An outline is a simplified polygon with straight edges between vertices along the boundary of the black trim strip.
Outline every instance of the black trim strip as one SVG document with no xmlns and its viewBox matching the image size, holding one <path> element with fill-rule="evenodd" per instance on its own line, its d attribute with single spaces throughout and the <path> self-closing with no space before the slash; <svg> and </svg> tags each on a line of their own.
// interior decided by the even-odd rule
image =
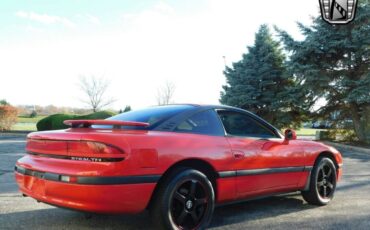
<svg viewBox="0 0 370 230">
<path fill-rule="evenodd" d="M 262 169 L 244 170 L 239 170 L 235 173 L 237 173 L 237 176 L 241 176 L 256 175 L 260 175 L 278 173 L 297 172 L 303 171 L 304 169 L 304 167 L 287 167 L 283 168 L 270 168 Z"/>
<path fill-rule="evenodd" d="M 149 183 L 157 183 L 161 176 L 159 175 L 150 175 L 146 176 L 140 176 L 120 177 L 78 177 L 77 182 L 79 184 L 84 184 L 89 185 L 87 184 L 101 185 L 122 184 L 128 184 Z"/>
<path fill-rule="evenodd" d="M 313 166 L 305 166 L 303 171 L 308 172 L 310 172 L 313 168 Z"/>
<path fill-rule="evenodd" d="M 67 183 L 73 183 L 87 185 L 106 185 L 129 184 L 134 184 L 153 183 L 157 183 L 162 175 L 152 175 L 132 176 L 128 176 L 106 177 L 96 177 L 76 176 L 78 182 L 67 182 L 62 180 L 62 177 L 67 177 L 71 175 L 66 175 L 58 174 L 27 169 L 23 167 L 19 166 L 15 166 L 15 171 L 21 174 L 36 177 L 42 179 L 60 182 Z"/>
<path fill-rule="evenodd" d="M 223 172 L 218 172 L 220 178 L 225 178 L 238 176 L 236 174 L 236 171 L 221 171 Z"/>
<path fill-rule="evenodd" d="M 27 154 L 35 156 L 51 158 L 60 159 L 72 160 L 79 161 L 99 162 L 119 162 L 125 159 L 123 158 L 125 157 L 116 158 L 112 158 L 94 157 L 86 157 L 76 156 L 58 155 L 50 154 L 38 153 L 27 151 Z"/>
<path fill-rule="evenodd" d="M 254 169 L 246 170 L 226 171 L 217 172 L 220 178 L 224 178 L 242 176 L 261 175 L 279 173 L 299 172 L 310 171 L 312 170 L 312 166 L 300 166 L 296 167 L 292 167 L 272 168 Z"/>
</svg>

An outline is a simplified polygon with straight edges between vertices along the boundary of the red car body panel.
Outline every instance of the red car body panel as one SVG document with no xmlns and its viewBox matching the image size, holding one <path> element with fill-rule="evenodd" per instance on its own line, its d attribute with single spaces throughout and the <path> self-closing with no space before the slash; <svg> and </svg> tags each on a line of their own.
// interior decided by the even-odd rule
<svg viewBox="0 0 370 230">
<path fill-rule="evenodd" d="M 306 185 L 313 165 L 319 154 L 325 153 L 330 154 L 334 157 L 338 168 L 338 181 L 341 174 L 342 157 L 338 151 L 321 143 L 299 140 L 242 138 L 238 137 L 213 136 L 185 133 L 138 130 L 122 130 L 83 128 L 73 128 L 67 130 L 32 133 L 28 135 L 27 155 L 17 161 L 16 168 L 16 180 L 22 193 L 43 202 L 58 206 L 91 212 L 104 213 L 136 213 L 144 210 L 148 205 L 160 178 L 174 165 L 185 160 L 198 160 L 210 165 L 218 176 L 215 182 L 216 202 L 221 203 L 244 199 L 276 193 L 303 190 Z M 122 151 L 118 153 L 109 155 L 124 160 L 109 162 L 94 162 L 81 160 L 61 159 L 55 156 L 79 157 L 78 153 L 63 151 L 67 141 L 72 142 L 89 141 L 103 143 Z M 68 176 L 67 181 L 63 181 L 64 176 Z M 32 143 L 35 139 L 39 142 Z"/>
<path fill-rule="evenodd" d="M 16 173 L 16 179 L 22 193 L 32 197 L 39 201 L 53 205 L 68 208 L 89 212 L 102 213 L 138 213 L 145 209 L 156 184 L 154 183 L 150 184 L 108 185 L 83 185 L 58 182 L 40 179 L 32 176 L 23 175 L 19 173 Z"/>
</svg>

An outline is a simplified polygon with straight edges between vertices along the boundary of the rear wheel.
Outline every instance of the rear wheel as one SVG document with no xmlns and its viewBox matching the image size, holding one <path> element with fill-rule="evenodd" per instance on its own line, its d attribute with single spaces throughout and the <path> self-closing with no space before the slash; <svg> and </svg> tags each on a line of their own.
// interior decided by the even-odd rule
<svg viewBox="0 0 370 230">
<path fill-rule="evenodd" d="M 154 204 L 150 210 L 154 223 L 156 223 L 159 228 L 166 229 L 204 229 L 209 225 L 213 213 L 214 205 L 214 193 L 212 185 L 208 178 L 202 172 L 192 169 L 185 169 L 187 168 L 175 171 L 160 188 L 155 198 Z"/>
<path fill-rule="evenodd" d="M 311 173 L 309 191 L 302 191 L 302 196 L 308 203 L 316 205 L 325 205 L 329 203 L 333 199 L 336 186 L 336 179 L 337 177 L 336 172 L 336 168 L 333 162 L 330 158 L 326 157 L 320 157 L 317 161 Z"/>
</svg>

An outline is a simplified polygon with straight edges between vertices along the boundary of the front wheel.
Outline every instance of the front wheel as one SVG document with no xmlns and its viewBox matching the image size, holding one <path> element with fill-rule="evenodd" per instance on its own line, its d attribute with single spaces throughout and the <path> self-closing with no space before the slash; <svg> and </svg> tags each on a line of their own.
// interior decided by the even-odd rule
<svg viewBox="0 0 370 230">
<path fill-rule="evenodd" d="M 336 186 L 337 179 L 336 168 L 333 162 L 330 158 L 326 157 L 320 157 L 317 161 L 311 173 L 309 191 L 302 191 L 302 196 L 308 203 L 316 205 L 325 205 L 329 203 L 333 199 Z"/>
<path fill-rule="evenodd" d="M 215 196 L 212 185 L 208 178 L 201 172 L 193 169 L 182 169 L 172 174 L 161 187 L 158 193 L 151 211 L 151 213 L 153 220 L 160 228 L 169 229 L 204 229 L 209 225 L 213 213 Z"/>
</svg>

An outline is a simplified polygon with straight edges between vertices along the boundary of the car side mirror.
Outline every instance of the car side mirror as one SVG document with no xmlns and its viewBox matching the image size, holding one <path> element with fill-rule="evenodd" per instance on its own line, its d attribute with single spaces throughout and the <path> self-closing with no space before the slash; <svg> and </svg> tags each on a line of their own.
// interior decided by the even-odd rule
<svg viewBox="0 0 370 230">
<path fill-rule="evenodd" d="M 296 132 L 292 129 L 286 129 L 284 133 L 285 137 L 285 140 L 293 140 L 297 139 L 297 137 Z"/>
</svg>

